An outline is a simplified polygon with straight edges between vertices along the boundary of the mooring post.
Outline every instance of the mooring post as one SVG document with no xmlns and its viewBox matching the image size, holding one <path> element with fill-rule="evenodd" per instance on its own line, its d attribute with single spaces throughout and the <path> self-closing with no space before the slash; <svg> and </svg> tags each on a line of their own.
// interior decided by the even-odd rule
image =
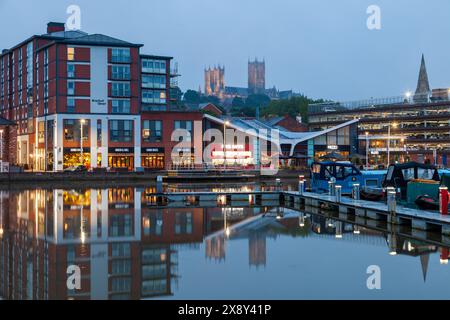
<svg viewBox="0 0 450 320">
<path fill-rule="evenodd" d="M 281 191 L 281 180 L 282 179 L 278 178 L 276 180 L 276 189 L 277 191 Z"/>
<path fill-rule="evenodd" d="M 334 196 L 335 194 L 335 182 L 333 180 L 329 180 L 331 181 L 328 181 L 329 192 L 329 196 Z"/>
<path fill-rule="evenodd" d="M 305 225 L 305 214 L 302 212 L 300 212 L 299 215 L 299 225 L 300 227 L 304 227 Z"/>
<path fill-rule="evenodd" d="M 301 175 L 299 177 L 299 188 L 298 186 L 299 194 L 302 195 L 304 193 L 305 189 L 305 182 L 304 177 L 305 176 Z"/>
<path fill-rule="evenodd" d="M 304 188 L 304 180 L 300 180 L 299 183 L 299 194 L 302 195 L 303 195 L 304 191 L 305 191 Z"/>
<path fill-rule="evenodd" d="M 354 183 L 356 184 L 353 184 L 352 194 L 352 198 L 355 200 L 360 200 L 360 184 L 358 183 Z"/>
<path fill-rule="evenodd" d="M 393 190 L 389 190 L 387 194 L 387 201 L 388 211 L 390 215 L 390 220 L 391 223 L 395 222 L 396 210 L 396 194 L 395 189 Z"/>
<path fill-rule="evenodd" d="M 336 203 L 340 203 L 341 202 L 342 194 L 342 186 L 340 185 L 335 185 L 335 189 Z"/>
<path fill-rule="evenodd" d="M 441 249 L 440 260 L 440 264 L 448 264 L 449 250 L 449 248 L 442 247 Z"/>
<path fill-rule="evenodd" d="M 441 215 L 448 215 L 448 210 L 449 196 L 448 189 L 446 186 L 442 186 L 440 187 L 439 188 L 439 210 Z"/>
<path fill-rule="evenodd" d="M 161 176 L 157 176 L 156 192 L 159 193 L 157 194 L 163 193 L 163 177 Z"/>
</svg>

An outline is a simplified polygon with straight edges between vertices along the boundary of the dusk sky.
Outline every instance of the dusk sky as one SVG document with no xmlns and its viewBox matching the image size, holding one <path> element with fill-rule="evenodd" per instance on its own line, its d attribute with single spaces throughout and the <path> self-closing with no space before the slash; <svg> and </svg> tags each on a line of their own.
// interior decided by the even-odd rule
<svg viewBox="0 0 450 320">
<path fill-rule="evenodd" d="M 450 87 L 450 1 L 446 0 L 271 0 L 135 0 L 83 1 L 46 0 L 34 1 L 0 0 L 0 48 L 9 48 L 33 34 L 45 34 L 47 21 L 65 22 L 68 17 L 65 10 L 71 3 L 81 7 L 81 30 L 90 33 L 101 33 L 132 42 L 144 44 L 143 53 L 173 56 L 179 64 L 181 90 L 203 88 L 203 72 L 205 65 L 224 64 L 226 69 L 225 81 L 227 86 L 247 86 L 247 58 L 266 58 L 266 85 L 284 90 L 292 89 L 314 98 L 349 100 L 400 95 L 408 90 L 415 90 L 418 75 L 421 53 L 425 54 L 431 88 Z M 366 11 L 369 5 L 378 5 L 381 9 L 381 30 L 369 30 L 366 25 L 368 15 Z"/>
</svg>

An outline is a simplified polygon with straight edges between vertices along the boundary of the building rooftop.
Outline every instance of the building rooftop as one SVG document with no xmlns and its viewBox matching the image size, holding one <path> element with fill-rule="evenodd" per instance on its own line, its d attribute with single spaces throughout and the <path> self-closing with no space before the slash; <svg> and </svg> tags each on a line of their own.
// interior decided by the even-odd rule
<svg viewBox="0 0 450 320">
<path fill-rule="evenodd" d="M 351 120 L 333 127 L 321 131 L 299 132 L 288 131 L 285 129 L 271 126 L 257 119 L 239 118 L 235 118 L 215 117 L 208 114 L 204 114 L 204 117 L 210 120 L 223 125 L 224 123 L 228 121 L 228 127 L 241 131 L 249 133 L 254 132 L 254 135 L 264 139 L 267 138 L 271 139 L 274 130 L 278 130 L 280 144 L 293 142 L 297 143 L 309 140 L 327 133 L 353 124 L 358 122 L 358 119 Z M 276 136 L 272 137 L 276 139 Z"/>
</svg>

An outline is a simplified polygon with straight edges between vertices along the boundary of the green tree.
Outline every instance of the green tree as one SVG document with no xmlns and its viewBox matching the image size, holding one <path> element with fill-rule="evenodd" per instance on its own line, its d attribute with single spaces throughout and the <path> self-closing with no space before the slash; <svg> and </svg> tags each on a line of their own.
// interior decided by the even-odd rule
<svg viewBox="0 0 450 320">
<path fill-rule="evenodd" d="M 267 95 L 263 94 L 253 94 L 248 96 L 245 102 L 245 106 L 255 108 L 259 106 L 261 108 L 266 106 L 270 104 L 271 100 Z"/>
<path fill-rule="evenodd" d="M 234 97 L 232 101 L 232 107 L 239 108 L 241 108 L 245 106 L 245 100 L 240 97 Z"/>
<path fill-rule="evenodd" d="M 183 97 L 183 101 L 186 103 L 200 103 L 200 97 L 198 92 L 194 90 L 187 90 L 184 95 Z"/>
<path fill-rule="evenodd" d="M 292 117 L 301 116 L 304 123 L 308 121 L 308 105 L 314 103 L 320 103 L 324 101 L 322 99 L 318 100 L 313 100 L 306 97 L 302 95 L 303 96 L 293 97 L 291 99 L 283 100 L 274 100 L 269 103 L 266 107 L 262 109 L 261 114 L 263 116 L 269 117 L 270 116 L 279 116 L 288 115 Z"/>
</svg>

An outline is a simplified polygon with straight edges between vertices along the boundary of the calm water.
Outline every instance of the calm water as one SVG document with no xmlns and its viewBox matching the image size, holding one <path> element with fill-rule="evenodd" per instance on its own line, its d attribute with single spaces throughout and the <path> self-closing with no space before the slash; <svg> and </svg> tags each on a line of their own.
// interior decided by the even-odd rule
<svg viewBox="0 0 450 320">
<path fill-rule="evenodd" d="M 40 190 L 0 191 L 0 295 L 5 299 L 278 299 L 407 299 L 450 298 L 450 267 L 441 258 L 448 258 L 448 249 L 440 247 L 438 242 L 425 242 L 385 233 L 316 215 L 310 215 L 283 208 L 195 208 L 161 209 L 155 207 L 152 194 L 154 188 L 120 188 L 77 190 Z M 368 290 L 366 283 L 368 276 L 366 269 L 372 265 L 380 266 L 381 273 L 381 290 Z M 74 265 L 81 269 L 81 289 L 68 289 L 67 284 L 67 268 Z M 271 188 L 271 185 L 253 185 L 243 186 L 231 184 L 218 186 L 199 185 L 199 190 Z M 169 191 L 193 189 L 186 185 L 166 186 Z M 287 190 L 295 185 L 283 185 Z"/>
</svg>

